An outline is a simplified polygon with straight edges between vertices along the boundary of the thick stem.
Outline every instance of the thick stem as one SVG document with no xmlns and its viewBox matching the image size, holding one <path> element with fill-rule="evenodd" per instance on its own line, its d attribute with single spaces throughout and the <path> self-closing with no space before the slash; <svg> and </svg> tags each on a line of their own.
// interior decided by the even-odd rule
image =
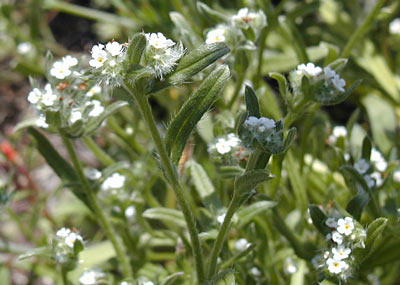
<svg viewBox="0 0 400 285">
<path fill-rule="evenodd" d="M 353 47 L 358 40 L 365 34 L 375 18 L 378 14 L 380 10 L 380 9 L 384 4 L 387 0 L 379 0 L 376 4 L 372 11 L 369 14 L 365 20 L 354 32 L 344 48 L 341 54 L 341 58 L 345 58 L 349 56 Z"/>
<path fill-rule="evenodd" d="M 169 157 L 162 139 L 157 128 L 155 120 L 152 113 L 150 105 L 147 98 L 142 94 L 134 92 L 127 86 L 124 86 L 126 90 L 135 97 L 140 108 L 143 116 L 148 125 L 151 134 L 155 144 L 163 167 L 169 183 L 174 191 L 178 202 L 183 213 L 188 229 L 192 245 L 192 249 L 197 273 L 198 283 L 203 284 L 205 280 L 202 255 L 202 252 L 193 214 L 191 210 L 188 202 L 182 190 L 177 173 L 172 162 Z"/>
<path fill-rule="evenodd" d="M 70 284 L 68 280 L 67 273 L 68 275 L 68 271 L 66 270 L 64 269 L 66 268 L 61 267 L 61 271 L 62 283 L 64 285 L 68 285 Z"/>
<path fill-rule="evenodd" d="M 76 152 L 75 153 L 74 147 L 71 141 L 60 131 L 61 136 L 64 144 L 68 152 L 82 187 L 82 189 L 85 193 L 87 197 L 89 204 L 92 208 L 99 222 L 103 228 L 107 236 L 111 242 L 115 250 L 117 256 L 121 264 L 125 277 L 133 279 L 133 273 L 128 259 L 123 249 L 122 244 L 116 235 L 114 230 L 113 230 L 110 222 L 100 206 L 98 202 L 95 194 L 91 188 L 85 176 L 80 162 Z"/>
</svg>

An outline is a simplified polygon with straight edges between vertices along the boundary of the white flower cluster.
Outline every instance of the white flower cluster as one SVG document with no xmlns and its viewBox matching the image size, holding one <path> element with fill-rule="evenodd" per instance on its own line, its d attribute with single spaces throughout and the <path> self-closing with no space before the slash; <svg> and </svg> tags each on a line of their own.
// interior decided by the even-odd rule
<svg viewBox="0 0 400 285">
<path fill-rule="evenodd" d="M 78 280 L 81 285 L 95 285 L 100 283 L 97 283 L 101 280 L 98 280 L 102 278 L 106 275 L 104 273 L 99 270 L 89 270 L 91 271 L 86 271 L 82 273 Z"/>
<path fill-rule="evenodd" d="M 147 45 L 144 56 L 146 61 L 146 65 L 154 72 L 155 76 L 161 79 L 166 75 L 173 71 L 179 59 L 184 55 L 185 51 L 181 42 L 177 44 L 173 41 L 167 38 L 161 33 L 147 33 L 146 36 L 147 41 Z"/>
<path fill-rule="evenodd" d="M 94 68 L 94 72 L 98 72 L 99 77 L 99 81 L 107 85 L 113 86 L 117 86 L 121 85 L 122 76 L 123 70 L 123 64 L 122 64 L 125 59 L 126 51 L 125 45 L 119 43 L 115 41 L 106 43 L 106 45 L 100 44 L 92 46 L 91 53 L 92 58 L 89 62 L 89 65 Z"/>
<path fill-rule="evenodd" d="M 371 153 L 370 161 L 373 163 L 378 171 L 382 172 L 386 171 L 388 164 L 384 157 L 383 157 L 382 153 L 375 148 L 372 148 Z"/>
<path fill-rule="evenodd" d="M 338 138 L 343 137 L 345 138 L 347 135 L 347 130 L 345 126 L 335 126 L 332 131 L 332 133 L 328 138 L 328 143 L 332 145 L 336 143 Z"/>
<path fill-rule="evenodd" d="M 78 59 L 69 55 L 65 56 L 61 60 L 54 62 L 50 70 L 50 75 L 56 78 L 61 80 L 64 79 L 72 74 L 71 68 L 77 65 L 78 63 Z"/>
<path fill-rule="evenodd" d="M 113 174 L 105 179 L 101 186 L 102 190 L 120 189 L 121 188 L 124 186 L 126 178 L 125 176 L 118 173 L 113 173 Z"/>
<path fill-rule="evenodd" d="M 370 172 L 369 170 L 372 169 L 372 166 L 368 161 L 364 159 L 360 159 L 359 161 L 354 164 L 354 168 L 363 176 L 368 186 L 371 188 L 375 186 L 380 187 L 383 183 L 383 181 L 381 173 L 377 171 Z"/>
<path fill-rule="evenodd" d="M 262 133 L 263 132 L 268 129 L 269 129 L 275 128 L 276 125 L 274 120 L 263 117 L 259 118 L 253 117 L 255 116 L 251 116 L 247 119 L 246 119 L 244 123 L 246 127 L 256 130 Z"/>
<path fill-rule="evenodd" d="M 243 251 L 247 249 L 247 248 L 251 246 L 251 242 L 250 244 L 245 238 L 240 238 L 242 239 L 238 239 L 234 244 L 235 249 L 238 251 Z"/>
<path fill-rule="evenodd" d="M 366 232 L 354 223 L 353 218 L 349 217 L 341 218 L 337 219 L 330 216 L 325 222 L 325 224 L 332 232 L 326 236 L 326 238 L 330 245 L 329 250 L 325 251 L 323 255 L 317 255 L 312 260 L 314 267 L 322 269 L 327 269 L 328 272 L 333 275 L 339 277 L 345 281 L 351 274 L 354 262 L 354 258 L 351 254 L 354 248 L 358 247 L 363 248 L 365 247 L 364 241 L 366 237 Z"/>
<path fill-rule="evenodd" d="M 256 12 L 251 11 L 247 8 L 241 8 L 236 15 L 234 15 L 230 18 L 230 22 L 224 24 L 220 24 L 215 27 L 207 32 L 206 37 L 206 43 L 209 44 L 217 42 L 226 42 L 227 44 L 231 44 L 236 45 L 236 43 L 246 38 L 242 31 L 250 28 L 251 28 L 257 36 L 263 28 L 267 25 L 267 19 L 264 12 L 260 10 Z"/>
<path fill-rule="evenodd" d="M 334 70 L 329 67 L 322 68 L 318 66 L 316 66 L 312 63 L 308 63 L 306 64 L 301 64 L 296 67 L 295 73 L 300 76 L 304 75 L 308 77 L 314 81 L 312 82 L 316 82 L 320 80 L 324 80 L 325 87 L 333 86 L 336 90 L 340 92 L 344 92 L 346 84 L 345 80 L 340 77 Z"/>
<path fill-rule="evenodd" d="M 77 256 L 75 256 L 74 247 L 77 242 L 81 243 L 83 247 L 83 238 L 78 234 L 74 232 L 67 228 L 60 228 L 56 233 L 53 240 L 53 255 L 56 262 L 63 264 L 68 263 L 77 259 Z"/>
<path fill-rule="evenodd" d="M 297 271 L 297 265 L 295 261 L 292 258 L 288 257 L 287 259 L 286 257 L 284 264 L 283 263 L 283 268 L 285 273 L 290 275 L 296 273 Z"/>
<path fill-rule="evenodd" d="M 389 32 L 394 35 L 400 35 L 400 18 L 398 18 L 394 19 L 394 20 L 390 22 L 389 27 Z"/>
</svg>

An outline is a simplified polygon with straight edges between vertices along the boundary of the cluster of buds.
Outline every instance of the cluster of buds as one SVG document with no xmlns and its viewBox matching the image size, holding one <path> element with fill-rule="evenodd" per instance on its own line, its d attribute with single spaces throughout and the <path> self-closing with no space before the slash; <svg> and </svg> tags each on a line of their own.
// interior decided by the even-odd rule
<svg viewBox="0 0 400 285">
<path fill-rule="evenodd" d="M 240 137 L 244 146 L 252 150 L 259 148 L 263 150 L 268 153 L 275 154 L 281 153 L 284 149 L 283 134 L 283 123 L 281 120 L 276 122 L 274 120 L 263 117 L 259 118 L 252 116 L 245 120 L 240 130 Z"/>
<path fill-rule="evenodd" d="M 62 229 L 58 230 L 52 240 L 52 255 L 55 261 L 62 266 L 68 270 L 74 269 L 78 261 L 79 252 L 83 250 L 83 239 L 78 233 L 74 232 L 69 229 L 65 228 L 60 228 Z"/>
<path fill-rule="evenodd" d="M 365 244 L 366 234 L 365 230 L 350 217 L 338 218 L 330 217 L 325 220 L 325 226 L 331 231 L 326 237 L 329 247 L 323 254 L 316 255 L 312 260 L 314 267 L 321 269 L 331 276 L 346 280 L 350 277 L 355 266 L 355 259 L 352 253 L 356 248 L 365 248 Z"/>
<path fill-rule="evenodd" d="M 348 134 L 347 130 L 345 126 L 335 126 L 332 130 L 332 132 L 330 136 L 328 138 L 328 140 L 327 140 L 330 145 L 335 145 L 338 141 L 339 140 L 346 138 L 347 134 Z"/>
<path fill-rule="evenodd" d="M 215 161 L 226 164 L 235 164 L 242 160 L 247 156 L 247 152 L 241 145 L 241 140 L 233 133 L 223 136 L 221 136 L 212 141 L 208 145 L 208 151 Z"/>
<path fill-rule="evenodd" d="M 154 75 L 162 80 L 164 76 L 168 74 L 173 71 L 179 59 L 184 55 L 185 51 L 181 42 L 177 44 L 173 41 L 171 39 L 167 39 L 162 33 L 151 33 L 149 34 L 145 34 L 147 41 L 146 48 L 144 54 L 145 65 L 150 68 Z"/>
<path fill-rule="evenodd" d="M 361 159 L 354 164 L 354 168 L 363 176 L 368 186 L 368 187 L 372 188 L 376 186 L 378 187 L 382 186 L 383 182 L 382 176 L 380 172 L 379 171 L 375 171 L 373 170 L 373 166 L 370 162 L 365 159 Z"/>
<path fill-rule="evenodd" d="M 236 15 L 231 16 L 228 22 L 218 25 L 214 28 L 208 31 L 206 35 L 206 43 L 208 44 L 218 42 L 224 42 L 233 48 L 238 46 L 255 48 L 253 41 L 254 42 L 264 27 L 267 26 L 267 20 L 266 16 L 262 10 L 258 10 L 257 12 L 251 11 L 247 8 L 241 8 Z M 245 40 L 250 40 L 251 44 L 250 46 L 248 41 L 246 46 L 244 43 L 247 41 Z"/>
</svg>

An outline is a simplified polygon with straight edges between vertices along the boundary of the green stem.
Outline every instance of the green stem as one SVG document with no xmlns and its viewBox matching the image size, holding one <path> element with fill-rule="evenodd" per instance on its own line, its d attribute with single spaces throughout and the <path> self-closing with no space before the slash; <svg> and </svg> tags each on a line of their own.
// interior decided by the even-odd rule
<svg viewBox="0 0 400 285">
<path fill-rule="evenodd" d="M 82 138 L 85 144 L 93 153 L 100 162 L 107 166 L 114 164 L 115 162 L 104 150 L 100 148 L 92 138 L 88 136 L 85 136 Z"/>
<path fill-rule="evenodd" d="M 118 123 L 114 117 L 109 117 L 107 121 L 108 126 L 120 137 L 134 150 L 141 154 L 145 153 L 144 152 L 144 149 L 138 144 L 134 138 L 125 133 L 125 131 L 120 127 Z"/>
<path fill-rule="evenodd" d="M 169 157 L 162 139 L 157 128 L 156 123 L 151 110 L 151 107 L 146 96 L 142 94 L 133 91 L 128 86 L 124 86 L 127 91 L 133 96 L 135 97 L 140 108 L 143 116 L 148 125 L 151 134 L 159 154 L 160 159 L 169 183 L 174 191 L 177 200 L 182 210 L 188 229 L 192 245 L 192 249 L 197 273 L 198 283 L 203 284 L 205 280 L 203 264 L 202 252 L 194 218 L 188 202 L 182 190 L 177 173 L 172 162 Z"/>
<path fill-rule="evenodd" d="M 218 235 L 215 241 L 212 249 L 207 271 L 207 279 L 210 280 L 214 276 L 217 271 L 217 260 L 229 230 L 231 224 L 231 220 L 234 214 L 239 207 L 240 198 L 239 194 L 235 187 L 232 199 L 229 204 L 227 212 L 226 212 L 224 220 L 218 233 Z M 248 172 L 254 169 L 255 166 L 259 157 L 263 152 L 259 150 L 255 150 L 250 156 L 248 163 L 247 163 L 245 172 Z"/>
<path fill-rule="evenodd" d="M 63 1 L 53 0 L 45 0 L 44 3 L 44 9 L 55 10 L 81 17 L 97 21 L 101 21 L 107 23 L 120 25 L 120 26 L 131 29 L 135 30 L 139 27 L 134 21 L 129 18 L 119 16 L 109 13 L 77 5 L 69 3 Z"/>
<path fill-rule="evenodd" d="M 85 176 L 80 162 L 71 140 L 66 137 L 64 133 L 60 130 L 61 137 L 76 171 L 83 190 L 87 197 L 89 204 L 92 208 L 99 222 L 105 231 L 107 236 L 111 242 L 115 250 L 116 254 L 118 258 L 121 263 L 124 275 L 128 278 L 133 279 L 133 273 L 128 259 L 123 249 L 123 247 L 115 232 L 112 228 L 111 224 L 98 202 L 96 196 L 94 192 L 90 187 L 89 183 Z"/>
<path fill-rule="evenodd" d="M 68 275 L 68 271 L 65 268 L 61 267 L 61 273 L 62 281 L 63 285 L 68 285 L 71 283 L 69 283 L 67 275 Z"/>
<path fill-rule="evenodd" d="M 372 11 L 369 14 L 365 20 L 354 32 L 344 48 L 342 52 L 340 57 L 345 58 L 349 57 L 350 54 L 353 47 L 366 32 L 379 12 L 381 7 L 383 6 L 386 1 L 387 0 L 379 0 L 376 4 Z"/>
<path fill-rule="evenodd" d="M 227 105 L 227 108 L 230 109 L 231 109 L 233 105 L 238 97 L 242 88 L 245 78 L 245 72 L 239 74 L 238 79 L 236 83 L 236 86 L 233 94 L 230 100 Z"/>
</svg>

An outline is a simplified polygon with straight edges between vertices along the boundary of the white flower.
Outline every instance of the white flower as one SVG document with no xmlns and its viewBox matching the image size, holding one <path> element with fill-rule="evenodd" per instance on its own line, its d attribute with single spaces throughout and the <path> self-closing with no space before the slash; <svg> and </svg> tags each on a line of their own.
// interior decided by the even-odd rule
<svg viewBox="0 0 400 285">
<path fill-rule="evenodd" d="M 98 170 L 94 168 L 90 168 L 92 169 L 88 169 L 85 173 L 86 177 L 92 180 L 94 180 L 99 179 L 102 175 L 102 173 Z"/>
<path fill-rule="evenodd" d="M 126 218 L 131 219 L 136 215 L 136 210 L 134 206 L 130 206 L 126 208 L 125 213 Z"/>
<path fill-rule="evenodd" d="M 91 97 L 96 94 L 99 94 L 101 91 L 102 90 L 100 86 L 98 85 L 94 85 L 94 86 L 90 88 L 88 92 L 87 91 L 86 96 Z"/>
<path fill-rule="evenodd" d="M 87 102 L 86 106 L 87 105 L 93 105 L 93 109 L 89 112 L 88 116 L 92 117 L 96 117 L 100 115 L 104 110 L 104 108 L 105 107 L 101 106 L 101 102 L 97 100 L 92 100 L 91 102 Z"/>
<path fill-rule="evenodd" d="M 341 245 L 343 241 L 343 237 L 338 231 L 334 231 L 332 234 L 332 240 L 336 243 L 340 245 L 340 243 Z"/>
<path fill-rule="evenodd" d="M 304 74 L 310 77 L 314 77 L 319 75 L 322 71 L 322 68 L 318 66 L 316 66 L 312 63 L 307 63 L 307 65 L 303 64 L 298 65 L 297 68 L 297 74 Z"/>
<path fill-rule="evenodd" d="M 73 57 L 69 55 L 68 55 L 62 58 L 62 60 L 63 64 L 67 67 L 69 68 L 74 66 L 78 64 L 78 62 L 77 58 Z"/>
<path fill-rule="evenodd" d="M 33 45 L 29 42 L 22 42 L 17 45 L 17 52 L 20 54 L 26 54 L 30 52 L 33 48 Z"/>
<path fill-rule="evenodd" d="M 271 119 L 263 117 L 259 118 L 253 117 L 255 116 L 251 116 L 247 119 L 246 119 L 244 123 L 248 126 L 250 126 L 254 128 L 256 128 L 261 132 L 265 131 L 266 129 L 270 129 L 275 127 L 276 125 L 275 121 Z"/>
<path fill-rule="evenodd" d="M 242 238 L 238 240 L 237 240 L 234 245 L 235 249 L 239 251 L 243 251 L 245 250 L 251 245 L 246 239 Z"/>
<path fill-rule="evenodd" d="M 311 261 L 313 266 L 318 269 L 319 268 L 323 267 L 325 263 L 325 259 L 324 258 L 321 254 L 318 254 L 314 256 Z"/>
<path fill-rule="evenodd" d="M 297 272 L 297 268 L 296 265 L 292 259 L 293 258 L 288 258 L 285 260 L 284 267 L 284 271 L 289 274 L 293 274 Z"/>
<path fill-rule="evenodd" d="M 220 138 L 216 144 L 217 145 L 215 145 L 218 152 L 218 153 L 223 154 L 227 153 L 231 151 L 231 147 L 229 143 L 225 139 L 221 138 Z"/>
<path fill-rule="evenodd" d="M 369 188 L 370 188 L 374 187 L 376 182 L 375 181 L 370 175 L 365 175 L 363 176 Z"/>
<path fill-rule="evenodd" d="M 76 240 L 80 240 L 82 243 L 82 237 L 79 235 L 73 232 L 72 232 L 66 237 L 65 238 L 65 244 L 71 248 L 73 248 L 76 241 Z"/>
<path fill-rule="evenodd" d="M 397 18 L 395 19 L 390 23 L 389 28 L 390 33 L 393 34 L 400 35 L 400 18 Z"/>
<path fill-rule="evenodd" d="M 329 67 L 325 67 L 324 70 L 324 75 L 326 80 L 330 80 L 335 77 L 336 73 L 334 70 Z"/>
<path fill-rule="evenodd" d="M 227 139 L 228 137 L 227 144 L 231 147 L 235 147 L 239 145 L 240 141 L 240 140 L 234 133 L 230 133 L 229 135 L 228 133 Z"/>
<path fill-rule="evenodd" d="M 337 274 L 338 274 L 347 269 L 348 267 L 347 263 L 343 261 L 339 260 L 334 260 L 336 259 L 329 258 L 326 263 L 328 265 L 328 269 L 330 273 Z"/>
<path fill-rule="evenodd" d="M 400 183 L 400 170 L 395 170 L 393 173 L 393 179 L 396 183 Z"/>
<path fill-rule="evenodd" d="M 118 173 L 113 173 L 112 175 L 105 179 L 101 186 L 103 190 L 112 189 L 122 188 L 123 187 L 125 183 L 126 177 Z"/>
<path fill-rule="evenodd" d="M 124 46 L 115 41 L 107 43 L 105 49 L 113 56 L 120 56 L 122 53 L 124 49 Z"/>
<path fill-rule="evenodd" d="M 252 267 L 250 270 L 250 274 L 252 274 L 252 275 L 257 277 L 261 276 L 262 273 L 261 272 L 257 267 Z"/>
<path fill-rule="evenodd" d="M 175 44 L 176 43 L 169 39 L 168 39 L 161 33 L 151 33 L 149 34 L 145 34 L 148 42 L 151 47 L 158 49 L 165 49 L 174 46 Z"/>
<path fill-rule="evenodd" d="M 46 123 L 46 119 L 44 114 L 40 114 L 38 119 L 37 119 L 35 123 L 36 123 L 36 126 L 42 128 L 47 128 L 50 126 Z"/>
<path fill-rule="evenodd" d="M 96 274 L 96 272 L 92 271 L 87 271 L 89 272 L 85 272 L 80 276 L 79 280 L 80 284 L 85 285 L 95 285 L 97 281 Z"/>
<path fill-rule="evenodd" d="M 337 231 L 341 234 L 345 234 L 343 235 L 349 236 L 352 232 L 354 228 L 354 223 L 352 218 L 351 217 L 347 217 L 344 219 L 339 219 L 337 223 L 338 223 L 338 226 Z"/>
<path fill-rule="evenodd" d="M 346 137 L 347 135 L 347 131 L 346 127 L 342 126 L 335 126 L 332 131 L 332 134 L 336 137 Z"/>
<path fill-rule="evenodd" d="M 92 55 L 92 59 L 89 61 L 89 65 L 97 69 L 98 68 L 102 67 L 107 59 L 107 52 L 103 49 L 104 47 L 104 45 L 100 44 L 93 46 L 91 51 Z"/>
<path fill-rule="evenodd" d="M 35 104 L 38 103 L 41 98 L 42 94 L 40 90 L 38 88 L 34 88 L 28 95 L 27 99 L 31 104 Z"/>
<path fill-rule="evenodd" d="M 221 214 L 223 215 L 219 215 L 217 218 L 217 220 L 221 225 L 223 223 L 225 218 L 226 214 Z"/>
<path fill-rule="evenodd" d="M 48 83 L 45 87 L 46 92 L 43 95 L 42 93 L 41 103 L 42 103 L 46 106 L 51 106 L 53 105 L 55 100 L 57 100 L 57 96 L 55 95 L 51 89 L 50 83 L 49 85 Z"/>
<path fill-rule="evenodd" d="M 337 223 L 335 219 L 330 217 L 325 221 L 325 223 L 326 225 L 331 228 L 335 228 L 337 227 Z"/>
<path fill-rule="evenodd" d="M 338 90 L 342 92 L 346 91 L 345 90 L 344 88 L 346 84 L 346 83 L 344 79 L 340 78 L 340 76 L 336 74 L 331 81 L 334 87 Z"/>
<path fill-rule="evenodd" d="M 351 252 L 351 249 L 346 247 L 342 245 L 340 245 L 340 246 L 332 248 L 332 252 L 334 256 L 332 257 L 336 260 L 342 260 L 348 258 Z"/>
<path fill-rule="evenodd" d="M 376 171 L 372 173 L 371 172 L 370 177 L 374 179 L 375 181 L 376 186 L 378 187 L 382 186 L 383 183 L 382 174 Z"/>
<path fill-rule="evenodd" d="M 222 27 L 218 27 L 216 28 L 211 30 L 207 33 L 206 38 L 206 44 L 209 44 L 219 42 L 223 42 L 226 40 L 225 35 L 226 28 Z"/>
<path fill-rule="evenodd" d="M 50 75 L 57 78 L 58 79 L 63 79 L 70 75 L 71 75 L 71 70 L 69 70 L 69 66 L 64 63 L 65 62 L 59 61 L 55 61 L 50 71 Z"/>
<path fill-rule="evenodd" d="M 70 114 L 70 116 L 69 121 L 73 124 L 77 121 L 82 119 L 82 114 L 79 109 L 73 109 Z"/>
<path fill-rule="evenodd" d="M 245 124 L 247 124 L 249 126 L 256 127 L 259 123 L 259 121 L 257 117 L 251 116 L 249 118 L 245 120 Z"/>
<path fill-rule="evenodd" d="M 71 230 L 67 228 L 64 228 L 64 227 L 60 229 L 56 232 L 56 236 L 63 238 L 66 238 L 71 232 Z"/>
<path fill-rule="evenodd" d="M 379 171 L 383 172 L 385 171 L 387 167 L 387 163 L 385 159 L 381 153 L 375 148 L 372 148 L 371 153 L 371 162 L 373 162 L 375 166 Z"/>
<path fill-rule="evenodd" d="M 265 15 L 263 11 L 259 10 L 257 13 L 253 12 L 250 12 L 248 8 L 241 8 L 236 15 L 232 16 L 231 20 L 234 27 L 247 29 L 250 26 L 257 30 L 260 30 L 267 25 L 267 20 Z"/>
<path fill-rule="evenodd" d="M 363 159 L 359 160 L 356 164 L 355 162 L 354 167 L 360 174 L 363 174 L 367 172 L 370 166 L 367 160 Z"/>
</svg>

